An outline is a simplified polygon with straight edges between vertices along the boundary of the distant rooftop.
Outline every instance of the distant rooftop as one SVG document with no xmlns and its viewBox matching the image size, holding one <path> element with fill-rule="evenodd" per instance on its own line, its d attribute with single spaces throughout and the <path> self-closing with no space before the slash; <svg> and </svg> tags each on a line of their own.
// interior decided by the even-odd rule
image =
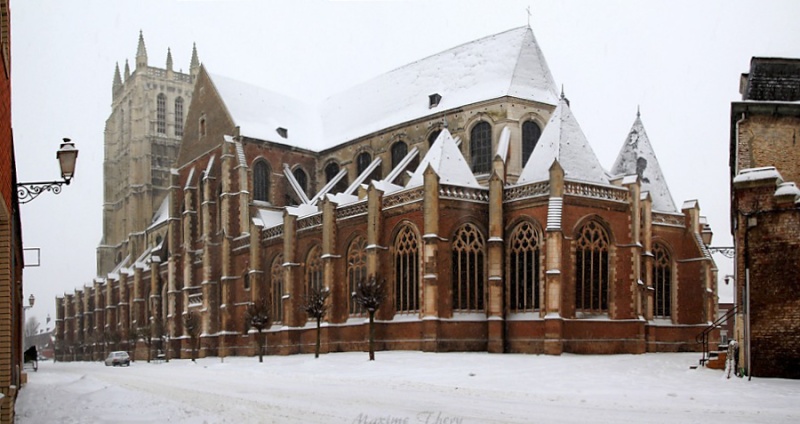
<svg viewBox="0 0 800 424">
<path fill-rule="evenodd" d="M 800 59 L 752 57 L 749 74 L 742 74 L 740 90 L 743 100 L 768 101 L 800 101 Z"/>
</svg>

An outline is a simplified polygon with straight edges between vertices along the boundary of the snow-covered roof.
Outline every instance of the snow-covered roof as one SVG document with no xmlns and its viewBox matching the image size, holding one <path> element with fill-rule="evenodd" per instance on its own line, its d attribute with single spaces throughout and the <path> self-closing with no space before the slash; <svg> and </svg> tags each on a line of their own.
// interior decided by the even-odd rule
<svg viewBox="0 0 800 424">
<path fill-rule="evenodd" d="M 158 209 L 155 213 L 151 222 L 151 225 L 147 228 L 148 230 L 159 225 L 164 222 L 169 218 L 169 203 L 170 197 L 168 194 L 162 201 Z"/>
<path fill-rule="evenodd" d="M 653 149 L 641 120 L 640 114 L 637 112 L 636 118 L 611 170 L 611 175 L 637 175 L 641 181 L 642 191 L 650 192 L 653 210 L 664 212 L 678 212 L 675 205 Z"/>
<path fill-rule="evenodd" d="M 518 185 L 548 180 L 550 167 L 555 160 L 560 164 L 564 171 L 566 179 L 603 184 L 610 184 L 605 171 L 601 165 L 573 114 L 566 99 L 562 97 L 557 107 L 553 113 L 522 172 L 517 182 Z"/>
<path fill-rule="evenodd" d="M 463 44 L 396 69 L 324 100 L 321 109 L 327 148 L 397 124 L 439 113 L 442 111 L 490 99 L 511 96 L 556 106 L 558 99 L 556 85 L 541 51 L 530 28 L 521 27 Z M 435 94 L 442 96 L 437 107 L 430 107 L 429 96 Z"/>
<path fill-rule="evenodd" d="M 259 208 L 257 212 L 257 217 L 254 217 L 253 220 L 256 224 L 261 226 L 264 228 L 269 228 L 277 226 L 283 224 L 283 211 L 279 211 L 270 209 Z"/>
<path fill-rule="evenodd" d="M 215 74 L 209 76 L 241 135 L 316 151 L 324 150 L 383 129 L 473 103 L 509 96 L 552 105 L 557 104 L 558 100 L 555 83 L 542 53 L 530 28 L 521 27 L 470 42 L 406 65 L 327 98 L 319 105 L 311 105 L 272 91 Z M 437 106 L 431 106 L 428 97 L 435 94 L 442 96 Z M 279 128 L 287 129 L 285 138 L 278 132 Z"/>
<path fill-rule="evenodd" d="M 769 167 L 750 168 L 741 170 L 733 180 L 733 184 L 763 180 L 778 180 L 778 184 L 784 181 L 781 175 L 774 166 L 767 166 Z"/>
<path fill-rule="evenodd" d="M 241 135 L 316 151 L 325 147 L 321 144 L 321 127 L 317 110 L 309 105 L 285 95 L 223 76 L 209 73 L 209 77 L 225 105 L 235 125 L 239 127 Z M 278 131 L 279 127 L 285 129 L 285 139 Z"/>
<path fill-rule="evenodd" d="M 441 132 L 409 180 L 406 187 L 420 186 L 424 183 L 423 172 L 430 166 L 440 179 L 440 184 L 479 188 L 481 187 L 471 170 L 449 131 L 445 128 Z"/>
<path fill-rule="evenodd" d="M 785 196 L 796 196 L 794 197 L 800 196 L 800 191 L 794 182 L 785 182 L 780 184 L 777 190 L 775 191 L 774 196 L 778 197 Z"/>
</svg>

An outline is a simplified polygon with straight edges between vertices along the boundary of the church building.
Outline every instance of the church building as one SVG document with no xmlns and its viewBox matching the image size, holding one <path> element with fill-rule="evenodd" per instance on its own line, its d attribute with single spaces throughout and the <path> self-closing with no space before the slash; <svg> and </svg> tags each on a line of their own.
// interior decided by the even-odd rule
<svg viewBox="0 0 800 424">
<path fill-rule="evenodd" d="M 358 282 L 373 276 L 384 283 L 388 294 L 376 316 L 378 349 L 546 353 L 633 353 L 698 350 L 695 338 L 716 315 L 716 266 L 707 249 L 712 233 L 695 199 L 676 207 L 639 113 L 635 114 L 629 134 L 620 134 L 620 153 L 609 170 L 599 162 L 564 94 L 559 92 L 531 28 L 521 27 L 464 44 L 385 73 L 315 105 L 213 73 L 213 65 L 198 66 L 179 150 L 171 170 L 168 194 L 150 222 L 140 227 L 144 248 L 89 286 L 57 300 L 58 334 L 66 359 L 87 357 L 89 334 L 106 334 L 104 343 L 131 350 L 144 344 L 131 334 L 146 325 L 160 328 L 164 349 L 174 356 L 189 357 L 189 339 L 183 317 L 194 314 L 201 319 L 201 355 L 250 355 L 255 352 L 254 333 L 244 324 L 247 306 L 265 300 L 270 306 L 272 325 L 266 334 L 269 354 L 313 352 L 317 328 L 301 309 L 304 297 L 315 288 L 330 291 L 322 329 L 323 352 L 366 350 L 368 320 L 352 296 Z"/>
</svg>

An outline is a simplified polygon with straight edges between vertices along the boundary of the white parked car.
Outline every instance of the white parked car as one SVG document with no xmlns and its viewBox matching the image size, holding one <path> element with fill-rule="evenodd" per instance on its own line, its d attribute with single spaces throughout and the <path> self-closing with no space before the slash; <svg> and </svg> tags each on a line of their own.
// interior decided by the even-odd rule
<svg viewBox="0 0 800 424">
<path fill-rule="evenodd" d="M 128 353 L 124 351 L 114 351 L 109 354 L 105 360 L 105 366 L 130 366 L 130 358 Z"/>
</svg>

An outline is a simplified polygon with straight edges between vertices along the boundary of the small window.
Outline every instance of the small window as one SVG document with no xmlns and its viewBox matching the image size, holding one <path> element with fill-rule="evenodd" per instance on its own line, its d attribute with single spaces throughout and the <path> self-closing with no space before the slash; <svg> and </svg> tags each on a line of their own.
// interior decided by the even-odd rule
<svg viewBox="0 0 800 424">
<path fill-rule="evenodd" d="M 206 120 L 205 116 L 204 116 L 200 118 L 199 123 L 199 136 L 202 137 L 206 135 Z"/>
<path fill-rule="evenodd" d="M 429 108 L 434 108 L 438 106 L 442 98 L 441 94 L 435 93 L 430 95 L 429 96 Z"/>
<path fill-rule="evenodd" d="M 245 290 L 250 290 L 251 286 L 251 283 L 250 276 L 249 272 L 245 272 L 243 275 L 243 285 Z"/>
</svg>

